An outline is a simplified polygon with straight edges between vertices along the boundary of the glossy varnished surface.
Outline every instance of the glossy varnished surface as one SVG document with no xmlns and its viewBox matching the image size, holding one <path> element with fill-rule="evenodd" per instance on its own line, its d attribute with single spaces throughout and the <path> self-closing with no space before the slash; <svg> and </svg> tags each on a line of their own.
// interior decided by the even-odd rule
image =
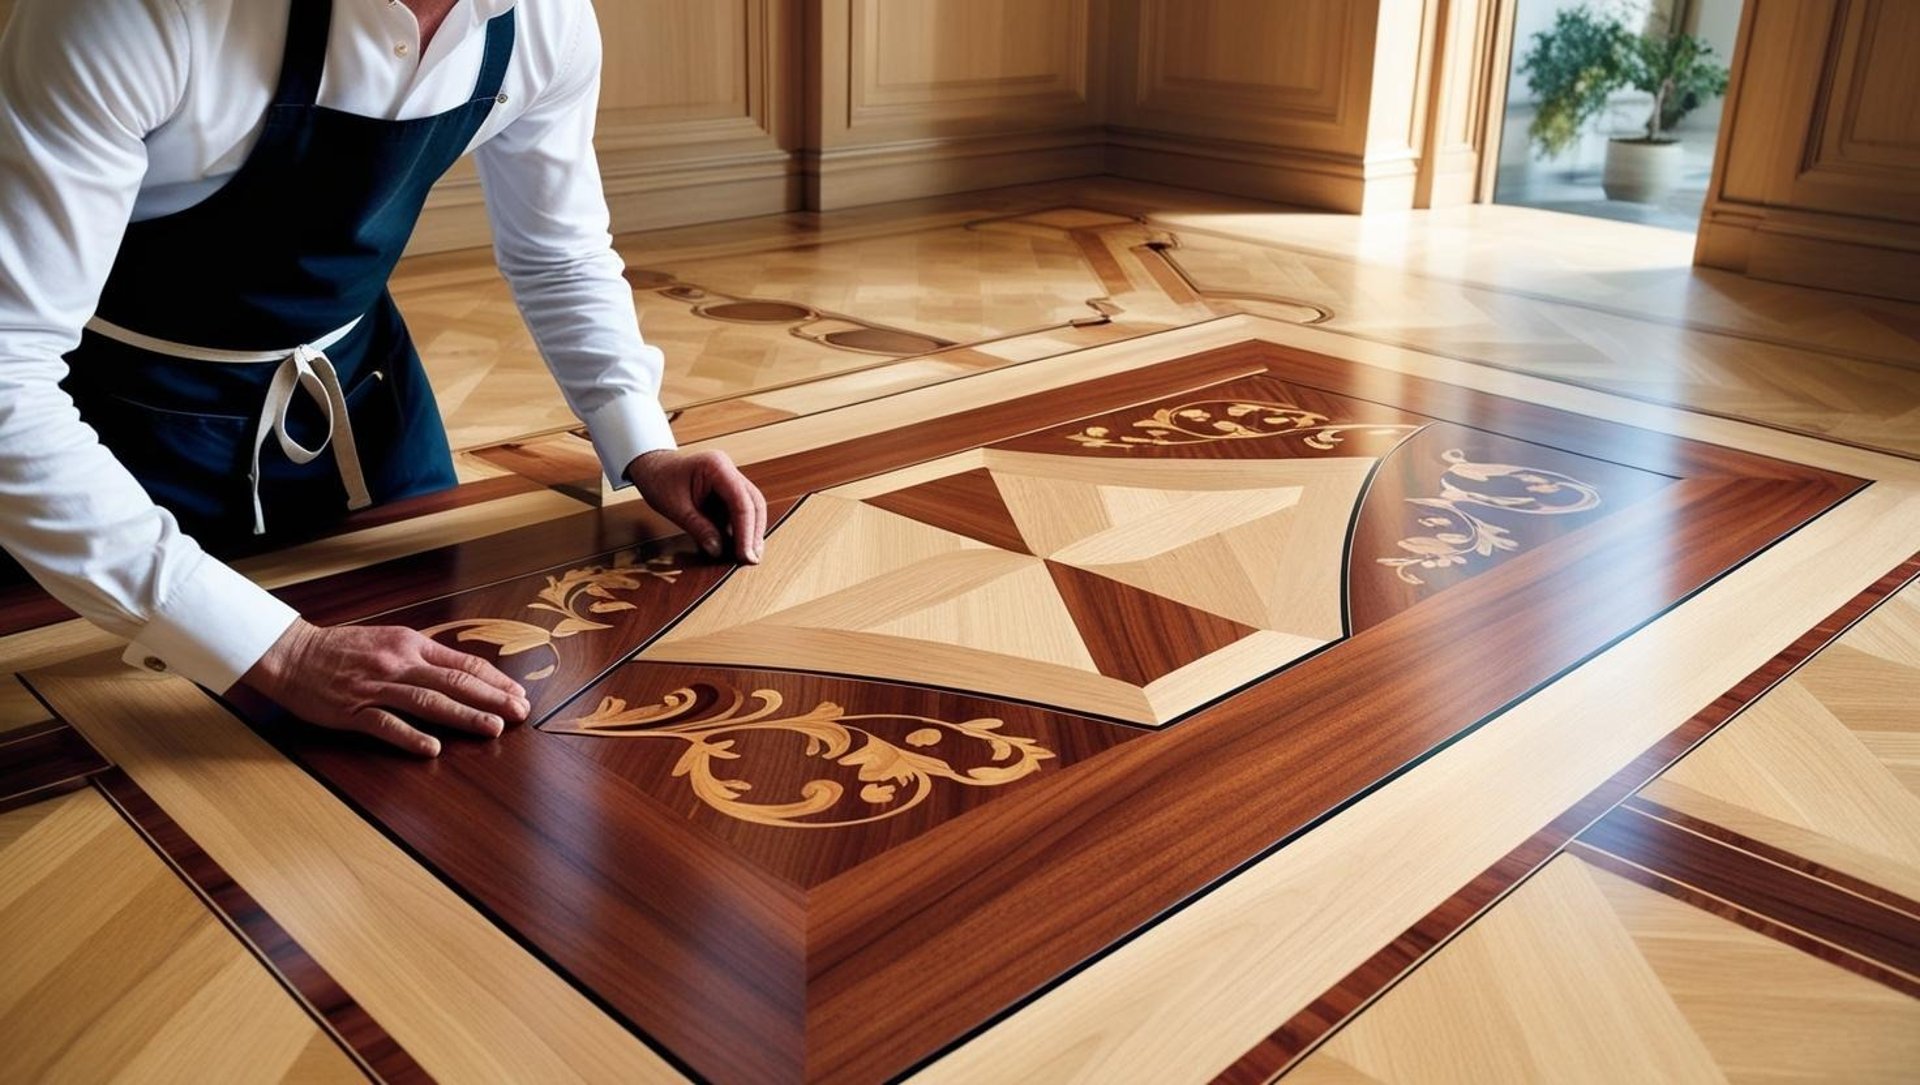
<svg viewBox="0 0 1920 1085">
<path fill-rule="evenodd" d="M 1899 307 L 1693 274 L 1655 232 L 1481 209 L 1394 220 L 1258 215 L 1095 184 L 998 193 L 794 223 L 771 220 L 661 234 L 630 256 L 713 293 L 799 302 L 860 324 L 915 327 L 885 294 L 836 291 L 854 275 L 911 276 L 915 228 L 1024 231 L 1107 297 L 1062 300 L 1107 322 L 1041 330 L 900 359 L 806 341 L 783 326 L 716 319 L 677 297 L 717 391 L 763 389 L 678 413 L 683 441 L 714 435 L 785 502 L 989 443 L 1056 455 L 1060 435 L 1101 422 L 1128 434 L 1148 403 L 1196 400 L 1252 371 L 1225 346 L 1249 338 L 1288 348 L 1289 395 L 1336 398 L 1428 427 L 1408 440 L 1309 452 L 1380 456 L 1347 552 L 1353 572 L 1384 553 L 1421 559 L 1347 592 L 1353 634 L 1268 683 L 1328 674 L 1344 681 L 1259 705 L 1285 736 L 1210 724 L 1210 708 L 1155 732 L 1032 704 L 857 678 L 690 663 L 632 662 L 503 744 L 452 743 L 440 767 L 400 765 L 371 748 L 264 726 L 314 771 L 299 769 L 190 687 L 118 669 L 112 640 L 69 622 L 0 635 L 0 665 L 21 672 L 253 905 L 202 890 L 208 908 L 270 921 L 339 985 L 315 1005 L 363 1012 L 399 1052 L 442 1080 L 674 1077 L 629 1026 L 643 990 L 665 1007 L 719 970 L 720 1018 L 683 1023 L 698 1058 L 741 1059 L 739 1077 L 798 1078 L 817 1039 L 852 1067 L 866 1046 L 924 1052 L 970 1020 L 987 1022 L 916 1073 L 921 1080 L 1199 1081 L 1230 1065 L 1260 1081 L 1348 1021 L 1565 844 L 1858 616 L 1850 607 L 1920 544 L 1920 479 L 1898 462 L 1782 431 L 1905 448 L 1916 324 Z M 1721 990 L 1669 985 L 1687 1020 L 1624 1014 L 1605 1042 L 1628 1052 L 1681 1050 L 1691 1028 L 1735 1077 L 1743 1066 L 1858 1078 L 1907 1063 L 1878 977 L 1841 965 L 1835 984 L 1781 961 L 1824 961 L 1776 904 L 1862 899 L 1899 912 L 1916 897 L 1897 789 L 1911 791 L 1903 692 L 1915 629 L 1886 608 L 1764 701 L 1623 806 L 1734 851 L 1733 874 L 1770 863 L 1827 887 L 1720 907 L 1693 882 L 1723 876 L 1724 863 L 1667 864 L 1645 896 L 1765 942 L 1727 956 L 1725 936 L 1665 940 L 1655 970 L 1727 978 Z M 324 620 L 359 620 L 415 605 L 421 625 L 486 615 L 543 624 L 551 645 L 590 653 L 657 620 L 596 602 L 673 610 L 678 588 L 651 575 L 573 600 L 595 630 L 527 605 L 572 571 L 671 550 L 664 531 L 606 489 L 587 443 L 563 431 L 461 469 L 492 484 L 476 502 L 243 561 L 242 567 Z M 1413 501 L 1487 483 L 1446 472 L 1454 448 L 1466 462 L 1532 468 L 1596 487 L 1601 507 L 1556 514 L 1504 513 L 1451 499 L 1519 545 L 1421 565 L 1477 537 Z M 989 471 L 854 498 L 1010 553 L 1031 548 Z M 1789 522 L 1797 486 L 1846 485 L 1840 474 L 1878 481 L 1720 578 L 1674 534 L 1704 509 L 1717 534 L 1764 514 Z M 1677 600 L 1652 622 L 1435 748 L 1487 677 L 1552 654 L 1662 598 Z M 545 382 L 524 343 L 494 358 L 527 371 L 507 380 L 443 369 L 443 404 L 506 439 L 544 429 L 528 377 Z M 1423 1009 L 1357 1046 L 1456 1057 L 1483 1076 L 1536 1046 L 1527 1030 L 1481 1033 Z M 449 279 L 441 325 L 412 308 L 432 363 L 478 360 L 518 321 L 506 299 Z M 1064 606 L 1167 619 L 1157 593 L 1060 562 L 1047 573 Z M 1238 630 L 1195 625 L 1177 653 L 1104 638 L 1086 648 L 1097 670 L 1139 680 Z M 766 249 L 886 235 L 866 267 L 803 259 L 779 282 L 755 280 Z M 753 352 L 790 343 L 857 363 L 837 376 L 788 385 Z M 13 679 L 0 689 L 0 733 L 48 725 L 49 709 Z M 1088 914 L 1135 935 L 1061 966 Z M 1342 714 L 1357 690 L 1360 707 L 1415 722 L 1405 736 L 1356 733 Z M 1629 990 L 1583 959 L 1581 1006 Z M 1384 630 L 1425 645 L 1422 653 L 1351 656 Z M 1253 858 L 1196 894 L 1180 880 L 1238 854 Z M 1584 1047 L 1529 1066 L 1623 1068 Z M 1336 811 L 1277 849 L 1262 847 L 1315 807 Z M 1535 984 L 1525 994 L 1556 1034 L 1578 1038 L 1589 1017 L 1555 1024 Z M 1435 1076 L 1417 1059 L 1364 1064 L 1374 1076 Z M 599 672 L 585 657 L 548 677 L 573 688 Z M 917 766 L 902 780 L 862 780 L 874 764 Z M 1047 414 L 1068 396 L 1081 416 L 1074 428 Z M 1482 1003 L 1507 997 L 1491 979 L 1469 985 Z M 501 662 L 537 671 L 538 643 Z M 1272 459 L 1256 439 L 1226 458 Z M 37 918 L 36 936 L 87 912 Z M 1179 900 L 1141 924 L 1136 904 Z M 960 297 L 964 250 L 946 247 Z M 985 999 L 958 989 L 989 969 Z M 632 876 L 659 868 L 680 892 Z M 1414 696 L 1383 697 L 1406 673 Z M 1793 1001 L 1753 999 L 1785 983 Z"/>
<path fill-rule="evenodd" d="M 0 978 L 0 1076 L 10 1081 L 189 1080 L 216 1079 L 301 1082 L 366 1081 L 353 1056 L 221 924 L 98 793 L 87 790 L 0 815 Z"/>
<path fill-rule="evenodd" d="M 420 766 L 302 730 L 270 729 L 277 741 L 616 1011 L 698 1071 L 726 1079 L 877 1078 L 897 1072 L 1606 645 L 1847 496 L 1854 479 L 1401 377 L 1389 386 L 1333 359 L 1249 344 L 1099 384 L 957 413 L 807 453 L 818 487 L 770 538 L 768 565 L 738 572 L 695 605 L 692 584 L 647 575 L 648 547 L 594 565 L 621 571 L 604 631 L 635 648 L 689 604 L 680 623 L 598 683 L 599 656 L 547 676 L 563 706 L 543 724 Z M 797 673 L 756 671 L 750 635 L 724 660 L 674 660 L 676 637 L 697 644 L 703 613 L 772 613 L 819 595 L 795 585 L 828 574 L 848 591 L 935 532 L 947 550 L 1046 575 L 1084 647 L 1087 673 L 1142 676 L 1151 661 L 1129 646 L 1188 628 L 1187 665 L 1200 665 L 1244 636 L 1258 603 L 1202 583 L 1165 582 L 1137 564 L 1156 536 L 1203 545 L 1216 534 L 1152 515 L 1222 490 L 1167 494 L 1168 479 L 1254 480 L 1252 503 L 1298 479 L 1271 464 L 1319 465 L 1356 482 L 1396 450 L 1408 461 L 1391 484 L 1314 509 L 1297 494 L 1264 516 L 1332 515 L 1334 546 L 1294 549 L 1295 533 L 1242 538 L 1260 582 L 1287 591 L 1289 558 L 1330 581 L 1336 620 L 1345 595 L 1370 599 L 1366 628 L 1337 626 L 1277 678 L 1239 688 L 1290 661 L 1235 675 L 1199 701 L 1230 695 L 1156 733 L 1064 707 L 1059 683 L 1012 686 L 1042 647 L 995 640 L 995 622 L 1032 631 L 1024 595 L 979 597 L 971 619 L 940 597 L 913 604 L 931 573 L 884 593 L 904 610 L 893 636 L 972 648 L 1005 661 L 964 695 L 889 684 L 884 656 L 786 658 L 788 633 L 761 631 L 768 657 Z M 530 588 L 557 591 L 564 569 L 439 600 L 413 616 L 419 624 L 496 620 Z M 1236 627 L 1093 622 L 1094 605 L 1114 607 L 1115 584 Z M 864 509 L 842 533 L 781 550 L 783 538 L 823 498 Z M 778 503 L 798 498 L 791 457 L 748 466 Z M 809 574 L 807 564 L 902 529 L 878 567 L 854 558 Z M 1397 520 L 1402 547 L 1353 531 L 1383 553 L 1345 554 L 1350 524 Z M 1056 579 L 1042 555 L 1068 556 L 1057 563 L 1099 581 Z M 721 617 L 714 628 L 755 630 L 754 621 Z M 1123 579 L 1100 574 L 1110 549 Z M 806 620 L 833 629 L 828 605 Z M 1138 855 L 1180 857 L 1141 868 Z M 1088 413 L 1106 395 L 1125 405 Z"/>
</svg>

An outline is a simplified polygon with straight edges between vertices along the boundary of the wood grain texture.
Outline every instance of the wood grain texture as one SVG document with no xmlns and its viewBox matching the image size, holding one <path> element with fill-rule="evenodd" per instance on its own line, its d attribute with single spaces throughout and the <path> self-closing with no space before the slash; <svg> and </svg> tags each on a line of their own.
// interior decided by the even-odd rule
<svg viewBox="0 0 1920 1085">
<path fill-rule="evenodd" d="M 1580 834 L 1577 841 L 1666 879 L 1880 965 L 1909 978 L 1909 992 L 1920 998 L 1920 919 L 1637 810 L 1616 808 Z"/>
<path fill-rule="evenodd" d="M 1600 869 L 1663 894 L 1712 915 L 1765 936 L 1815 958 L 1874 981 L 1911 999 L 1920 999 L 1920 985 L 1911 976 L 1841 948 L 1828 941 L 1762 913 L 1741 906 L 1635 864 L 1578 840 L 1567 845 L 1566 853 Z"/>
<path fill-rule="evenodd" d="M 1622 806 L 1721 843 L 1779 866 L 1785 867 L 1911 916 L 1920 917 L 1920 903 L 1893 891 L 1781 848 L 1754 839 L 1715 823 L 1665 807 L 1640 795 L 1633 795 L 1623 801 Z"/>
<path fill-rule="evenodd" d="M 1559 857 L 1286 1075 L 1289 1082 L 1554 1080 L 1587 1081 L 1901 1080 L 1919 1054 L 1920 1002 L 1575 857 Z"/>
<path fill-rule="evenodd" d="M 12 809 L 84 786 L 88 778 L 108 767 L 108 762 L 78 733 L 63 723 L 50 721 L 0 733 L 0 810 Z"/>
<path fill-rule="evenodd" d="M 1633 792 L 1728 723 L 1909 584 L 1920 571 L 1920 554 L 1892 569 L 1670 733 L 1521 844 L 1472 879 L 1222 1070 L 1217 1079 L 1227 1085 L 1245 1085 L 1272 1080 L 1328 1035 L 1527 878 L 1595 820 L 1620 803 L 1644 808 L 1647 804 Z M 1900 908 L 1900 898 L 1884 899 L 1887 892 L 1860 883 L 1843 886 L 1866 897 L 1878 892 L 1884 902 Z M 1765 856 L 1779 863 L 1805 862 L 1778 850 Z M 1703 822 L 1689 827 L 1702 833 L 1718 829 Z"/>
<path fill-rule="evenodd" d="M 929 683 L 1157 727 L 1342 636 L 1341 552 L 1371 461 L 1354 455 L 1278 458 L 1290 449 L 1270 446 L 1274 458 L 1143 460 L 1125 463 L 1076 454 L 1021 452 L 996 447 L 925 463 L 810 496 L 773 538 L 774 555 L 764 567 L 740 572 L 641 654 L 649 660 L 781 667 Z M 886 510 L 886 497 L 906 492 L 909 511 L 953 477 L 990 490 L 1017 545 L 1002 548 L 930 523 Z M 1075 449 L 1072 434 L 1053 435 L 1057 449 Z"/>
<path fill-rule="evenodd" d="M 681 1074 L 310 778 L 189 682 L 125 668 L 113 653 L 61 665 L 30 676 L 33 688 L 115 762 L 435 1079 L 680 1081 Z"/>
<path fill-rule="evenodd" d="M 490 585 L 367 617 L 366 623 L 414 627 L 447 644 L 489 660 L 528 689 L 531 722 L 539 722 L 631 652 L 634 645 L 673 619 L 721 580 L 732 565 L 705 556 L 688 536 L 676 534 L 635 547 L 596 555 Z M 786 509 L 776 505 L 769 513 L 776 522 Z"/>
<path fill-rule="evenodd" d="M 737 847 L 727 841 L 807 832 L 789 823 L 713 829 L 714 815 L 830 820 L 887 811 L 928 778 L 936 790 L 954 782 L 922 762 L 888 770 L 877 745 L 839 747 L 832 728 L 865 715 L 961 723 L 946 713 L 901 708 L 904 691 L 850 682 L 843 716 L 808 714 L 831 698 L 821 687 L 782 688 L 782 716 L 746 721 L 771 732 L 803 715 L 802 735 L 837 752 L 854 775 L 810 792 L 805 750 L 754 754 L 795 768 L 749 771 L 743 738 L 719 773 L 689 737 L 705 725 L 732 726 L 749 703 L 719 694 L 676 703 L 675 690 L 730 687 L 743 697 L 774 678 L 669 666 L 652 648 L 584 694 L 544 732 L 525 729 L 426 766 L 361 756 L 311 731 L 279 735 L 301 759 L 623 1015 L 708 1075 L 868 1079 L 887 1077 L 1423 757 L 1740 563 L 1852 492 L 1858 482 L 1832 473 L 1624 429 L 1540 406 L 1474 395 L 1410 377 L 1387 382 L 1332 361 L 1255 344 L 1219 354 L 1226 367 L 1263 356 L 1284 385 L 1330 397 L 1384 397 L 1387 411 L 1552 440 L 1566 455 L 1595 457 L 1652 476 L 1642 497 L 1386 617 L 1367 632 L 1144 739 L 1101 740 L 1112 724 L 1020 714 L 998 733 L 1092 753 L 1047 759 L 1004 786 L 969 789 L 957 814 L 928 821 L 864 817 L 833 850 Z M 769 544 L 807 524 L 806 509 L 836 507 L 813 536 L 788 535 L 795 564 L 739 571 L 655 646 L 810 602 L 823 586 L 870 579 L 919 561 L 996 562 L 1029 562 L 1051 582 L 1035 552 L 1098 567 L 1081 549 L 1115 524 L 1087 521 L 1059 491 L 1039 500 L 1007 485 L 1007 465 L 1068 460 L 1063 477 L 1081 483 L 1109 470 L 1147 492 L 1161 479 L 1269 470 L 1257 445 L 1304 441 L 1305 431 L 1200 442 L 1237 450 L 1215 463 L 1183 454 L 1160 460 L 1071 440 L 1089 434 L 1089 393 L 1010 401 L 999 415 L 964 408 L 916 427 L 911 444 L 895 429 L 811 454 L 832 480 L 873 475 L 806 501 Z M 864 505 L 867 498 L 985 467 L 1029 553 L 1019 555 Z M 609 755 L 608 727 L 654 732 L 653 750 L 688 744 L 670 770 Z M 883 619 L 941 581 L 919 572 L 860 604 Z M 864 523 L 891 540 L 866 555 L 834 542 L 833 523 Z M 1327 441 L 1287 464 L 1341 471 L 1356 446 Z M 941 727 L 907 722 L 932 733 L 879 734 L 890 749 L 943 752 Z M 615 841 L 645 842 L 653 869 L 644 876 Z M 768 816 L 797 798 L 833 796 L 837 805 Z M 1184 403 L 1178 386 L 1140 405 L 1147 414 Z M 1128 559 L 1153 536 L 1102 542 Z M 1004 446 L 966 453 L 986 436 L 1024 431 Z M 1159 534 L 1178 545 L 1190 521 L 1172 518 Z M 436 772 L 433 804 L 420 804 L 422 772 Z M 1140 868 L 1141 854 L 1179 856 L 1179 861 Z M 785 634 L 760 641 L 768 652 L 792 648 Z M 761 1038 L 750 1050 L 723 1040 L 744 1033 Z M 781 478 L 790 462 L 750 465 Z M 965 778 L 969 762 L 942 762 Z"/>
<path fill-rule="evenodd" d="M 8 1080 L 239 1080 L 311 1082 L 364 1082 L 362 1070 L 94 791 L 88 790 L 0 815 L 0 997 L 0 1074 Z"/>
<path fill-rule="evenodd" d="M 1920 627 L 1920 594 L 1909 588 L 1859 624 L 1843 641 L 1801 670 L 1739 722 L 1674 766 L 1642 792 L 1647 800 L 1912 899 L 1920 899 L 1920 782 L 1911 769 L 1913 737 L 1920 722 L 1913 707 L 1920 692 L 1920 655 L 1912 650 L 1909 631 Z"/>
<path fill-rule="evenodd" d="M 418 1063 L 275 920 L 123 771 L 115 767 L 96 776 L 94 787 L 246 945 L 303 1006 L 375 1080 L 395 1085 L 432 1081 Z"/>
</svg>

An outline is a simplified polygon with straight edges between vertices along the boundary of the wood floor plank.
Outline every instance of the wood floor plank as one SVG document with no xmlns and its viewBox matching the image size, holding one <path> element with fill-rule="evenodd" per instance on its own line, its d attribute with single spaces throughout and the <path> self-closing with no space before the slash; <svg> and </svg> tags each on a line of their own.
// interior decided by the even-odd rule
<svg viewBox="0 0 1920 1085">
<path fill-rule="evenodd" d="M 145 676 L 108 655 L 32 675 L 32 685 L 127 772 L 435 1077 L 447 1080 L 679 1080 L 672 1067 L 504 934 L 206 696 L 183 680 Z"/>
<path fill-rule="evenodd" d="M 1920 1052 L 1920 1002 L 1567 855 L 1555 860 L 1287 1074 L 1282 1081 L 1336 1081 L 1353 1072 L 1379 1082 L 1520 1080 L 1615 1081 L 1902 1080 Z"/>
<path fill-rule="evenodd" d="M 8 964 L 0 973 L 0 1077 L 10 1080 L 147 1080 L 364 1081 L 361 1069 L 219 922 L 94 791 L 84 791 L 0 816 L 0 955 Z"/>
<path fill-rule="evenodd" d="M 1229 1063 L 1470 879 L 1676 727 L 1697 705 L 1708 703 L 1855 594 L 1860 580 L 1839 570 L 1893 567 L 1905 559 L 1920 521 L 1920 493 L 1876 486 L 1737 570 L 1711 591 L 1695 597 L 1453 745 L 1015 1012 L 991 1030 L 921 1071 L 917 1081 L 964 1081 L 1042 1073 L 1054 1080 L 1199 1081 Z M 1683 644 L 1714 644 L 1707 657 L 1679 650 Z M 1302 908 L 1300 902 L 1338 899 L 1348 906 Z"/>
<path fill-rule="evenodd" d="M 1653 873 L 1805 934 L 1920 981 L 1920 917 L 1913 917 L 1796 871 L 1636 810 L 1624 807 L 1611 812 L 1581 834 L 1579 841 Z"/>
</svg>

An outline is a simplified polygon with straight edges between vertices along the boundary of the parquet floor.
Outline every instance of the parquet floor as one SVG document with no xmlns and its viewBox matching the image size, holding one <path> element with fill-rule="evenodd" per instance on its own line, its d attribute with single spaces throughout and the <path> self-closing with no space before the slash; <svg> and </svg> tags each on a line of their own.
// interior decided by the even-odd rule
<svg viewBox="0 0 1920 1085">
<path fill-rule="evenodd" d="M 1691 267 L 1691 238 L 1673 231 L 1490 205 L 1379 220 L 1251 207 L 1244 200 L 1096 179 L 841 212 L 676 230 L 619 239 L 631 268 L 721 294 L 804 307 L 825 317 L 761 325 L 707 318 L 655 287 L 635 290 L 645 332 L 669 354 L 669 408 L 701 407 L 683 421 L 693 439 L 1131 335 L 1242 312 L 1317 324 L 1358 337 L 1917 456 L 1920 452 L 1920 306 L 1781 286 Z M 471 450 L 574 425 L 540 366 L 504 285 L 482 257 L 428 257 L 394 284 L 429 362 L 455 448 Z M 817 337 L 844 325 L 869 325 L 910 336 L 877 353 L 837 347 Z"/>
<path fill-rule="evenodd" d="M 416 764 L 119 663 L 113 640 L 28 599 L 0 603 L 0 1077 L 38 1078 L 851 1081 L 1911 1080 L 1920 1056 L 1920 309 L 1692 272 L 1683 236 L 1495 206 L 1385 220 L 1290 212 L 1158 187 L 1090 180 L 620 239 L 649 335 L 669 353 L 668 397 L 685 444 L 727 449 L 768 494 L 778 521 L 761 568 L 709 564 L 627 496 L 608 493 L 483 256 L 411 260 L 395 287 L 417 330 L 470 484 L 452 496 L 356 519 L 334 536 L 240 564 L 315 619 L 402 622 L 493 657 L 534 691 L 535 725 Z"/>
</svg>

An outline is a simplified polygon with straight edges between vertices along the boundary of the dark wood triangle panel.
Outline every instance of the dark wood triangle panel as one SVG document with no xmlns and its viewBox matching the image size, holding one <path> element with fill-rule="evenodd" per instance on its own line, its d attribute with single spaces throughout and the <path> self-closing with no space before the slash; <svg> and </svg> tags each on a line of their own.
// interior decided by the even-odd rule
<svg viewBox="0 0 1920 1085">
<path fill-rule="evenodd" d="M 1016 553 L 1030 552 L 989 471 L 983 467 L 866 499 L 868 504 Z"/>
<path fill-rule="evenodd" d="M 1047 568 L 1101 673 L 1144 686 L 1255 632 L 1251 627 L 1059 562 L 1047 561 Z M 1111 635 L 1116 628 L 1128 630 L 1127 636 Z"/>
</svg>

